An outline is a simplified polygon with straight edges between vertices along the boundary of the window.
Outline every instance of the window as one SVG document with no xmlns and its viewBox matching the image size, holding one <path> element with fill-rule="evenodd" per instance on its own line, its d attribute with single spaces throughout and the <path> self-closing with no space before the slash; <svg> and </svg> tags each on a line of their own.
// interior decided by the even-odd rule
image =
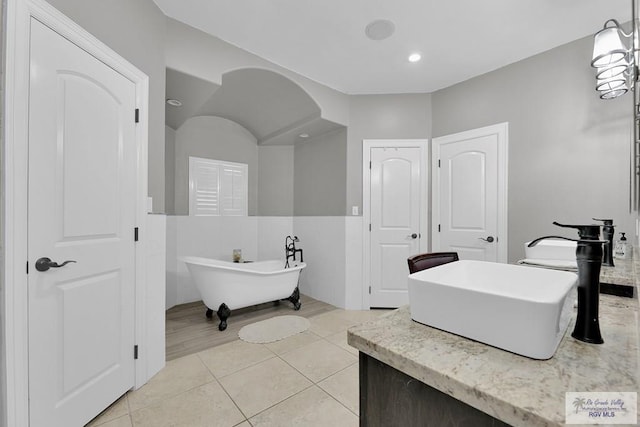
<svg viewBox="0 0 640 427">
<path fill-rule="evenodd" d="M 189 157 L 189 214 L 196 216 L 248 216 L 248 165 L 246 164 L 201 158 Z"/>
</svg>

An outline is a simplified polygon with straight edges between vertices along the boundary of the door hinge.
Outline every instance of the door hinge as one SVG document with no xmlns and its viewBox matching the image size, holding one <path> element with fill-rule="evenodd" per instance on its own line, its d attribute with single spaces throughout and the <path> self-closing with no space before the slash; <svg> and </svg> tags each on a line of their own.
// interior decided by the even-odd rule
<svg viewBox="0 0 640 427">
<path fill-rule="evenodd" d="M 371 233 L 372 228 L 371 223 L 369 223 L 369 230 Z"/>
<path fill-rule="evenodd" d="M 136 243 L 139 239 L 139 231 L 138 227 L 135 227 L 134 230 L 134 240 Z"/>
<path fill-rule="evenodd" d="M 372 169 L 372 163 L 370 160 L 369 164 L 369 168 Z"/>
<path fill-rule="evenodd" d="M 134 360 L 137 360 L 138 358 L 138 345 L 134 345 Z"/>
<path fill-rule="evenodd" d="M 27 260 L 26 265 L 26 274 L 29 274 L 29 264 Z"/>
<path fill-rule="evenodd" d="M 442 167 L 441 166 L 441 161 L 442 160 L 438 159 L 438 168 Z"/>
<path fill-rule="evenodd" d="M 139 123 L 139 110 L 137 107 L 135 110 L 135 123 Z"/>
<path fill-rule="evenodd" d="M 371 286 L 369 286 L 369 294 L 371 294 Z"/>
<path fill-rule="evenodd" d="M 442 231 L 441 230 L 441 226 L 442 225 L 438 224 L 438 232 Z"/>
</svg>

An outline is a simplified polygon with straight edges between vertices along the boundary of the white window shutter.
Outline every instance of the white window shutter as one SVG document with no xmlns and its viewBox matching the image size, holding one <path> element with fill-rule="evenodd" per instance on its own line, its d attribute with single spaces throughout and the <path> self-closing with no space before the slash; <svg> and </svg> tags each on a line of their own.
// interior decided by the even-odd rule
<svg viewBox="0 0 640 427">
<path fill-rule="evenodd" d="M 194 157 L 189 157 L 189 214 L 199 216 L 248 216 L 248 165 Z"/>
<path fill-rule="evenodd" d="M 248 187 L 247 174 L 247 165 L 226 163 L 222 165 L 221 188 L 221 207 L 222 211 L 221 215 L 228 216 L 247 216 L 248 212 L 247 199 L 247 191 Z"/>
</svg>

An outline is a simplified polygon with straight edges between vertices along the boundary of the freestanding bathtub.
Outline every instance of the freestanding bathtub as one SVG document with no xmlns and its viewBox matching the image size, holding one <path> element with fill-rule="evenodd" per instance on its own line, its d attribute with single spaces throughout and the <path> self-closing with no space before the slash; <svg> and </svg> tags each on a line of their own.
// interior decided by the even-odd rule
<svg viewBox="0 0 640 427">
<path fill-rule="evenodd" d="M 236 263 L 225 261 L 205 258 L 188 256 L 180 258 L 186 265 L 198 289 L 207 308 L 206 317 L 212 318 L 214 308 L 220 321 L 218 328 L 221 332 L 227 328 L 227 320 L 233 310 L 271 301 L 286 299 L 293 303 L 295 310 L 299 310 L 301 306 L 299 292 L 297 285 L 300 272 L 306 267 L 306 263 L 300 263 L 289 268 L 284 268 L 284 261 L 274 260 L 245 263 Z"/>
</svg>

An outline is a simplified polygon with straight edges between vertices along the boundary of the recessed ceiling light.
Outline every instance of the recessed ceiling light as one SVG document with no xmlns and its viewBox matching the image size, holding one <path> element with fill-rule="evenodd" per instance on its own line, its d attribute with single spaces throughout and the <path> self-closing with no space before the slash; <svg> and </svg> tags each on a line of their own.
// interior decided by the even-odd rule
<svg viewBox="0 0 640 427">
<path fill-rule="evenodd" d="M 178 107 L 182 106 L 182 102 L 176 99 L 168 99 L 167 98 L 166 103 L 174 107 Z"/>
<path fill-rule="evenodd" d="M 309 136 L 309 134 L 307 133 L 302 133 L 298 135 L 301 138 L 308 138 Z"/>
<path fill-rule="evenodd" d="M 417 53 L 413 53 L 408 57 L 408 61 L 413 63 L 417 62 L 421 60 L 421 54 Z"/>
<path fill-rule="evenodd" d="M 395 26 L 393 22 L 388 20 L 375 20 L 368 24 L 365 29 L 365 33 L 367 37 L 373 40 L 381 40 L 385 39 L 389 37 L 393 34 L 395 30 Z"/>
</svg>

